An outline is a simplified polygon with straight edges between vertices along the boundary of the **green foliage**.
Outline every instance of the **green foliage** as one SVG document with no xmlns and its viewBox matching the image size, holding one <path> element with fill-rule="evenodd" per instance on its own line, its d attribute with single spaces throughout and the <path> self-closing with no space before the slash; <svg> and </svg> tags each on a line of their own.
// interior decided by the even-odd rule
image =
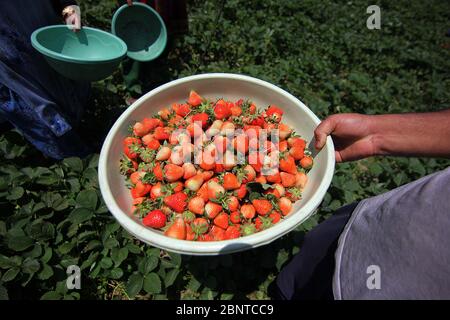
<svg viewBox="0 0 450 320">
<path fill-rule="evenodd" d="M 233 299 L 268 299 L 267 288 L 284 265 L 300 250 L 303 235 L 343 205 L 381 193 L 448 166 L 447 160 L 407 158 L 377 158 L 337 165 L 335 177 L 317 213 L 294 231 L 269 245 L 246 252 L 217 257 L 183 257 L 154 248 L 138 241 L 121 228 L 107 210 L 98 190 L 97 169 L 98 155 L 94 154 L 85 159 L 69 158 L 55 164 L 43 158 L 13 130 L 0 136 L 0 299 Z M 449 51 L 442 46 L 449 41 L 444 37 L 450 16 L 449 3 L 444 1 L 379 1 L 382 14 L 382 30 L 369 30 L 365 27 L 367 2 L 300 1 L 282 0 L 259 1 L 227 0 L 220 14 L 221 0 L 189 1 L 189 33 L 171 41 L 170 52 L 150 66 L 151 79 L 145 84 L 146 90 L 162 82 L 193 74 L 218 71 L 248 74 L 272 82 L 297 96 L 321 117 L 340 112 L 383 113 L 437 110 L 448 106 L 450 100 Z M 81 126 L 88 139 L 100 145 L 106 132 L 124 108 L 125 89 L 122 76 L 119 70 L 113 76 L 94 85 L 93 97 Z M 80 0 L 84 24 L 109 30 L 111 16 L 116 5 L 114 0 L 102 1 Z M 66 286 L 66 267 L 75 263 L 81 267 L 81 290 L 68 290 Z"/>
</svg>

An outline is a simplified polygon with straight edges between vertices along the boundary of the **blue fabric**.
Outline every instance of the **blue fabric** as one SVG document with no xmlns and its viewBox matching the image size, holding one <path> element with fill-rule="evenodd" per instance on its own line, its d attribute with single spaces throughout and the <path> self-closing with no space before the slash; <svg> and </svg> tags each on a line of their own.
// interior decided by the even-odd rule
<svg viewBox="0 0 450 320">
<path fill-rule="evenodd" d="M 60 13 L 55 11 L 50 0 L 37 1 L 33 0 L 24 0 L 14 1 L 0 0 L 0 117 L 9 121 L 37 148 L 47 156 L 58 159 L 70 156 L 83 156 L 88 153 L 88 149 L 73 130 L 79 122 L 89 94 L 89 83 L 76 82 L 61 76 L 52 69 L 41 55 L 32 47 L 30 39 L 31 34 L 34 30 L 43 26 L 62 23 Z"/>
</svg>

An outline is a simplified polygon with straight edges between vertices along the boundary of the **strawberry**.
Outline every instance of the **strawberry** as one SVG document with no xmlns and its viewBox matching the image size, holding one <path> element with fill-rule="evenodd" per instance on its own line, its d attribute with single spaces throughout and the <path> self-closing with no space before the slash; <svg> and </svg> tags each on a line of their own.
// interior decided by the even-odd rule
<svg viewBox="0 0 450 320">
<path fill-rule="evenodd" d="M 214 109 L 214 114 L 216 118 L 217 119 L 221 120 L 227 118 L 231 115 L 231 111 L 224 100 L 221 99 L 217 101 L 215 106 Z"/>
<path fill-rule="evenodd" d="M 171 114 L 171 111 L 167 108 L 165 108 L 161 110 L 157 113 L 163 120 L 167 120 Z"/>
<path fill-rule="evenodd" d="M 200 95 L 193 90 L 191 90 L 189 96 L 188 102 L 191 106 L 195 107 L 200 105 L 201 104 L 203 99 L 202 98 Z"/>
<path fill-rule="evenodd" d="M 250 122 L 250 125 L 254 126 L 263 127 L 265 122 L 264 118 L 262 115 L 258 117 Z"/>
<path fill-rule="evenodd" d="M 183 212 L 187 204 L 186 202 L 187 198 L 186 194 L 182 192 L 177 192 L 164 198 L 164 203 L 176 212 L 180 213 Z"/>
<path fill-rule="evenodd" d="M 228 215 L 224 213 L 221 213 L 215 217 L 213 221 L 215 225 L 223 229 L 227 229 L 229 225 L 229 217 Z"/>
<path fill-rule="evenodd" d="M 174 221 L 170 226 L 164 233 L 166 236 L 182 240 L 186 240 L 186 225 L 182 217 L 181 216 L 177 216 Z"/>
<path fill-rule="evenodd" d="M 238 211 L 234 211 L 230 213 L 230 221 L 234 224 L 240 223 L 240 213 Z"/>
<path fill-rule="evenodd" d="M 288 148 L 288 144 L 286 140 L 282 141 L 280 141 L 278 145 L 278 150 L 279 152 L 283 152 L 287 150 Z"/>
<path fill-rule="evenodd" d="M 201 242 L 209 241 L 213 241 L 214 239 L 212 235 L 208 233 L 207 234 L 203 234 L 199 236 L 198 241 L 203 241 Z"/>
<path fill-rule="evenodd" d="M 283 123 L 280 123 L 278 127 L 279 132 L 279 136 L 280 140 L 284 140 L 287 139 L 292 132 L 292 129 L 287 125 Z"/>
<path fill-rule="evenodd" d="M 225 234 L 225 238 L 228 239 L 232 239 L 239 238 L 240 236 L 240 232 L 238 227 L 236 226 L 230 226 L 226 229 Z"/>
<path fill-rule="evenodd" d="M 160 142 L 156 139 L 150 139 L 152 140 L 148 141 L 146 145 L 149 149 L 154 150 L 158 150 L 160 146 Z"/>
<path fill-rule="evenodd" d="M 170 137 L 170 133 L 168 129 L 164 127 L 156 127 L 153 134 L 155 139 L 160 140 L 168 140 Z"/>
<path fill-rule="evenodd" d="M 271 202 L 265 199 L 254 199 L 252 202 L 253 205 L 255 209 L 258 214 L 264 216 L 271 212 L 273 208 Z"/>
<path fill-rule="evenodd" d="M 268 109 L 265 112 L 265 114 L 269 117 L 274 117 L 279 120 L 278 121 L 278 122 L 281 121 L 282 116 L 284 112 L 280 108 L 275 105 L 270 105 Z"/>
<path fill-rule="evenodd" d="M 241 184 L 237 178 L 233 173 L 225 173 L 224 177 L 223 178 L 223 186 L 225 189 L 226 190 L 232 190 L 237 189 L 239 188 Z"/>
<path fill-rule="evenodd" d="M 219 154 L 223 154 L 227 149 L 228 145 L 229 142 L 227 137 L 221 136 L 216 136 L 213 141 L 217 151 Z"/>
<path fill-rule="evenodd" d="M 279 162 L 279 166 L 281 170 L 292 174 L 296 174 L 297 172 L 297 168 L 295 163 L 295 159 L 291 156 L 290 155 L 286 155 L 285 157 L 280 159 Z"/>
<path fill-rule="evenodd" d="M 281 181 L 281 177 L 279 172 L 277 172 L 266 176 L 266 180 L 271 183 L 280 183 Z"/>
<path fill-rule="evenodd" d="M 207 126 L 209 119 L 209 118 L 208 114 L 203 112 L 204 113 L 199 113 L 192 116 L 192 123 L 199 122 L 201 123 L 201 127 L 204 128 Z M 193 134 L 190 135 L 193 136 Z"/>
<path fill-rule="evenodd" d="M 182 182 L 178 181 L 176 182 L 174 182 L 170 184 L 170 188 L 174 191 L 172 192 L 179 192 L 183 190 L 184 188 L 184 184 Z"/>
<path fill-rule="evenodd" d="M 163 170 L 161 166 L 161 163 L 157 162 L 154 167 L 152 171 L 155 176 L 157 180 L 162 181 L 163 179 Z"/>
<path fill-rule="evenodd" d="M 142 122 L 148 133 L 157 127 L 161 127 L 163 126 L 163 122 L 160 119 L 156 118 L 144 118 L 142 121 Z"/>
<path fill-rule="evenodd" d="M 189 224 L 185 224 L 186 228 L 186 239 L 184 240 L 192 241 L 196 240 L 196 235 L 193 231 L 191 226 Z"/>
<path fill-rule="evenodd" d="M 135 171 L 137 172 L 133 172 L 130 176 L 130 181 L 134 184 L 135 184 L 142 179 L 145 174 L 145 172 L 141 171 Z"/>
<path fill-rule="evenodd" d="M 150 192 L 152 187 L 150 184 L 145 184 L 140 181 L 138 181 L 135 186 L 136 193 L 139 197 L 143 197 L 144 196 Z"/>
<path fill-rule="evenodd" d="M 210 219 L 214 219 L 222 210 L 222 206 L 221 206 L 218 204 L 210 201 L 206 203 L 205 208 L 205 216 L 206 216 Z"/>
<path fill-rule="evenodd" d="M 245 178 L 243 182 L 247 183 L 248 182 L 252 182 L 256 177 L 256 172 L 252 166 L 250 165 L 246 165 L 243 170 L 244 170 L 245 176 Z"/>
<path fill-rule="evenodd" d="M 164 177 L 168 182 L 173 182 L 178 180 L 182 178 L 184 174 L 184 172 L 183 168 L 177 165 L 173 164 L 166 164 L 163 169 Z"/>
<path fill-rule="evenodd" d="M 194 176 L 185 181 L 185 187 L 192 191 L 198 191 L 202 185 L 204 181 L 203 176 L 202 174 L 198 174 Z"/>
<path fill-rule="evenodd" d="M 208 196 L 210 200 L 215 199 L 221 194 L 225 193 L 225 189 L 219 183 L 214 180 L 209 180 L 208 183 Z"/>
<path fill-rule="evenodd" d="M 239 201 L 237 197 L 233 196 L 229 196 L 227 200 L 228 210 L 232 212 L 237 210 L 239 206 Z"/>
<path fill-rule="evenodd" d="M 206 201 L 210 200 L 209 199 L 208 190 L 208 186 L 206 182 L 200 187 L 201 188 L 197 191 L 197 195 L 201 197 Z"/>
<path fill-rule="evenodd" d="M 277 190 L 279 195 L 280 195 L 280 197 L 284 196 L 285 192 L 285 189 L 283 185 L 278 183 L 274 184 L 273 183 L 272 187 Z"/>
<path fill-rule="evenodd" d="M 289 153 L 295 160 L 301 160 L 304 156 L 304 148 L 303 148 L 299 146 L 295 146 L 294 144 L 294 146 L 290 148 Z"/>
<path fill-rule="evenodd" d="M 215 166 L 214 172 L 219 173 L 224 172 L 222 171 L 226 171 L 225 170 L 223 165 L 219 163 L 216 163 Z"/>
<path fill-rule="evenodd" d="M 207 232 L 209 228 L 209 224 L 207 220 L 203 218 L 195 218 L 191 224 L 192 230 L 196 236 L 203 234 Z"/>
<path fill-rule="evenodd" d="M 305 169 L 311 169 L 313 165 L 313 158 L 310 156 L 304 156 L 300 161 L 300 166 Z"/>
<path fill-rule="evenodd" d="M 278 205 L 283 215 L 286 215 L 290 213 L 292 209 L 292 203 L 289 199 L 285 197 L 281 197 L 278 201 Z"/>
<path fill-rule="evenodd" d="M 136 159 L 138 155 L 135 149 L 141 147 L 141 140 L 137 138 L 129 137 L 128 137 L 124 139 L 123 144 L 123 150 L 126 155 L 129 159 Z"/>
<path fill-rule="evenodd" d="M 201 215 L 199 214 L 203 214 L 205 205 L 205 202 L 202 197 L 198 196 L 196 196 L 189 201 L 188 205 L 188 209 L 192 212 Z"/>
<path fill-rule="evenodd" d="M 183 179 L 187 180 L 188 179 L 196 175 L 197 173 L 197 171 L 195 167 L 192 163 L 184 163 L 182 166 L 182 167 L 184 171 Z"/>
<path fill-rule="evenodd" d="M 306 146 L 306 141 L 298 137 L 291 137 L 287 139 L 287 140 L 289 147 L 293 147 L 296 146 L 304 149 Z"/>
<path fill-rule="evenodd" d="M 144 124 L 140 122 L 136 122 L 133 126 L 133 132 L 135 136 L 141 137 L 147 134 L 150 130 Z"/>
<path fill-rule="evenodd" d="M 272 224 L 276 224 L 277 223 L 281 220 L 281 216 L 280 213 L 273 211 L 275 212 L 270 213 L 269 217 L 272 221 Z"/>
<path fill-rule="evenodd" d="M 295 185 L 296 181 L 296 175 L 284 172 L 281 172 L 280 174 L 281 178 L 281 182 L 284 187 L 291 187 Z"/>
<path fill-rule="evenodd" d="M 157 153 L 155 159 L 159 161 L 164 161 L 169 159 L 171 154 L 171 148 L 170 148 L 166 146 L 162 146 L 160 150 Z M 157 139 L 156 141 L 158 141 Z"/>
<path fill-rule="evenodd" d="M 262 184 L 266 184 L 267 182 L 267 181 L 266 177 L 260 174 L 261 175 L 259 175 L 255 178 L 255 182 L 261 183 Z"/>
<path fill-rule="evenodd" d="M 155 210 L 151 211 L 144 217 L 142 221 L 144 225 L 150 227 L 154 228 L 159 229 L 164 227 L 166 223 L 166 215 L 160 210 Z"/>
<path fill-rule="evenodd" d="M 238 199 L 242 199 L 246 196 L 247 192 L 246 184 L 242 184 L 238 189 L 234 190 L 234 194 Z"/>
<path fill-rule="evenodd" d="M 215 225 L 211 227 L 211 231 L 209 233 L 215 241 L 220 241 L 228 239 L 226 237 L 225 230 Z"/>
<path fill-rule="evenodd" d="M 231 136 L 234 134 L 235 128 L 236 128 L 234 123 L 230 121 L 227 121 L 223 122 L 220 132 L 222 135 Z"/>
<path fill-rule="evenodd" d="M 255 216 L 256 212 L 255 207 L 251 204 L 245 204 L 241 206 L 240 211 L 243 217 L 247 219 L 251 219 Z"/>
<path fill-rule="evenodd" d="M 308 179 L 307 175 L 303 172 L 297 172 L 296 177 L 296 182 L 295 186 L 303 189 L 305 186 L 308 180 Z"/>
<path fill-rule="evenodd" d="M 173 105 L 172 103 L 172 108 L 178 116 L 185 117 L 190 112 L 191 108 L 188 104 L 182 104 L 174 103 Z"/>
<path fill-rule="evenodd" d="M 280 198 L 281 196 L 278 190 L 274 188 L 270 188 L 263 193 L 265 194 L 271 194 L 275 196 L 276 198 Z"/>
<path fill-rule="evenodd" d="M 214 176 L 214 171 L 203 171 L 200 173 L 202 176 L 204 181 L 208 181 L 210 179 Z"/>
<path fill-rule="evenodd" d="M 237 117 L 239 117 L 242 113 L 242 108 L 240 106 L 234 105 L 230 107 L 230 111 L 232 116 Z"/>
<path fill-rule="evenodd" d="M 162 188 L 162 186 L 161 182 L 157 182 L 151 189 L 150 194 L 151 199 L 155 199 L 163 195 Z"/>
</svg>

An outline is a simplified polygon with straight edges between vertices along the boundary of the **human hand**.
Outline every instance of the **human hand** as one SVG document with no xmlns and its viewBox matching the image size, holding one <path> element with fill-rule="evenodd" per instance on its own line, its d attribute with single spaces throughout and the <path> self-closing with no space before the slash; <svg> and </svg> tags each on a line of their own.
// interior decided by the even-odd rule
<svg viewBox="0 0 450 320">
<path fill-rule="evenodd" d="M 81 12 L 79 6 L 74 5 L 70 5 L 70 6 L 65 7 L 63 11 L 64 20 L 65 20 L 67 26 L 75 32 L 79 31 L 81 28 Z"/>
<path fill-rule="evenodd" d="M 133 0 L 127 0 L 127 2 L 128 6 L 132 6 L 133 4 Z"/>
<path fill-rule="evenodd" d="M 316 149 L 320 150 L 325 145 L 327 136 L 331 135 L 334 143 L 336 162 L 342 162 L 356 160 L 372 156 L 377 154 L 377 149 L 375 141 L 376 137 L 371 130 L 371 125 L 373 121 L 371 116 L 353 113 L 347 113 L 345 114 L 337 114 L 329 116 L 319 124 L 314 133 L 316 141 Z"/>
</svg>

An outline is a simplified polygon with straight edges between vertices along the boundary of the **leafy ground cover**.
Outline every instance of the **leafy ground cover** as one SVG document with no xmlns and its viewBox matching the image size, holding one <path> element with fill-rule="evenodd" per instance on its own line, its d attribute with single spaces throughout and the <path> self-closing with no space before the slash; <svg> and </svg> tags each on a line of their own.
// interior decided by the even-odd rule
<svg viewBox="0 0 450 320">
<path fill-rule="evenodd" d="M 267 246 L 246 252 L 218 257 L 191 257 L 165 252 L 141 243 L 126 233 L 109 214 L 99 193 L 97 177 L 97 164 L 99 148 L 108 129 L 124 109 L 125 88 L 120 70 L 111 77 L 93 85 L 92 99 L 87 108 L 80 130 L 92 147 L 93 154 L 86 159 L 72 158 L 57 162 L 42 158 L 15 130 L 1 129 L 0 141 L 0 299 L 59 299 L 268 299 L 267 288 L 283 266 L 300 250 L 303 237 L 314 226 L 342 205 L 381 193 L 448 166 L 448 160 L 412 158 L 375 158 L 337 165 L 333 182 L 317 214 L 288 235 Z M 450 38 L 445 37 L 450 19 L 450 3 L 443 1 L 378 1 L 382 16 L 382 30 L 367 30 L 366 1 L 293 1 L 189 0 L 189 33 L 172 40 L 164 56 L 146 67 L 146 81 L 133 90 L 144 92 L 157 85 L 184 76 L 207 72 L 231 72 L 248 74 L 277 84 L 301 99 L 320 117 L 339 112 L 359 112 L 369 114 L 437 110 L 448 107 L 450 99 Z M 114 1 L 81 0 L 85 24 L 108 30 L 111 16 L 116 5 Z M 67 265 L 80 265 L 82 278 L 80 290 L 68 290 L 65 285 Z"/>
</svg>

